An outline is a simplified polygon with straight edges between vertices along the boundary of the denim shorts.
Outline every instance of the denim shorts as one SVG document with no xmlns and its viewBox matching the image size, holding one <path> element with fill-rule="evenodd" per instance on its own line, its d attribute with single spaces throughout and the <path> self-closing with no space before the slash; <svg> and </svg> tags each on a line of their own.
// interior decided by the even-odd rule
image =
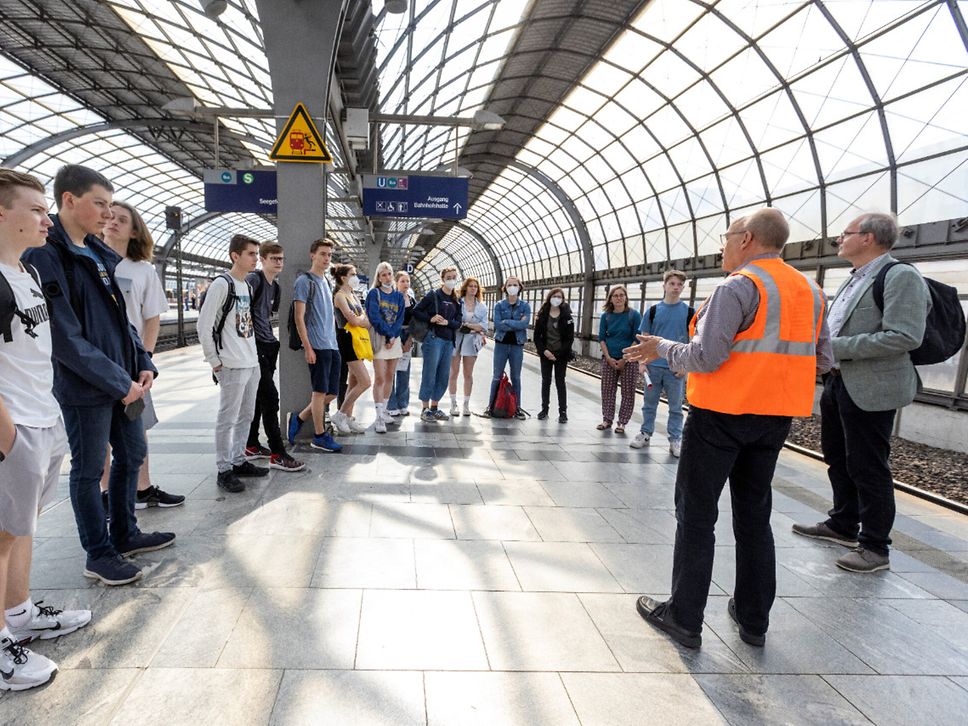
<svg viewBox="0 0 968 726">
<path fill-rule="evenodd" d="M 339 351 L 330 349 L 325 350 L 313 349 L 316 356 L 316 363 L 309 365 L 313 393 L 338 395 L 341 358 Z"/>
</svg>

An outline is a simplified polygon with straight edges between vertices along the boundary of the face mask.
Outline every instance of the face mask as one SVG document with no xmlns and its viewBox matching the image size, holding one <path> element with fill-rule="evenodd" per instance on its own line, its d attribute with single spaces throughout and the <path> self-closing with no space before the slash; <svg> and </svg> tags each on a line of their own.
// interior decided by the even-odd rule
<svg viewBox="0 0 968 726">
<path fill-rule="evenodd" d="M 443 287 L 449 292 L 455 288 L 457 284 L 457 280 L 453 279 L 443 280 Z"/>
<path fill-rule="evenodd" d="M 360 281 L 358 276 L 354 275 L 347 278 L 347 282 L 350 287 L 354 289 L 358 286 Z"/>
<path fill-rule="evenodd" d="M 551 306 L 555 307 L 559 307 L 562 304 L 563 300 L 561 297 L 551 297 L 550 302 Z"/>
<path fill-rule="evenodd" d="M 390 291 L 392 288 L 392 283 L 388 282 L 381 284 L 382 289 L 386 291 Z"/>
<path fill-rule="evenodd" d="M 506 291 L 509 296 L 515 296 L 518 294 L 520 287 L 513 285 L 506 287 Z"/>
</svg>

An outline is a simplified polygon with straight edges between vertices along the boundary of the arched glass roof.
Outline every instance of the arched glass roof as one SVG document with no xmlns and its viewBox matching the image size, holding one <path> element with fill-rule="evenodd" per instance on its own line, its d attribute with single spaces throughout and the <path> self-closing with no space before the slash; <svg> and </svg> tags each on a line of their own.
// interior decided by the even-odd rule
<svg viewBox="0 0 968 726">
<path fill-rule="evenodd" d="M 962 3 L 939 0 L 534 0 L 412 0 L 405 15 L 385 13 L 382 0 L 349 0 L 350 12 L 372 15 L 379 112 L 444 116 L 492 110 L 508 120 L 504 131 L 484 132 L 452 127 L 382 124 L 377 152 L 382 168 L 429 170 L 457 161 L 472 172 L 472 203 L 463 226 L 421 220 L 382 223 L 383 249 L 395 264 L 414 261 L 431 282 L 450 263 L 490 284 L 511 271 L 533 280 L 581 274 L 715 252 L 726 221 L 762 204 L 776 205 L 792 219 L 794 240 L 832 236 L 862 209 L 894 209 L 904 225 L 968 216 L 968 144 L 963 128 L 968 72 L 968 40 Z M 211 119 L 180 119 L 162 110 L 165 101 L 188 94 L 203 106 L 269 108 L 273 95 L 255 0 L 233 0 L 217 21 L 206 18 L 196 0 L 81 0 L 43 11 L 21 0 L 0 0 L 8 10 L 0 56 L 0 156 L 38 174 L 46 183 L 65 162 L 87 163 L 105 172 L 141 211 L 161 244 L 164 206 L 177 203 L 190 218 L 207 219 L 184 238 L 186 253 L 210 259 L 234 223 L 271 237 L 273 220 L 242 216 L 204 217 L 200 170 L 216 164 Z M 325 128 L 336 171 L 329 176 L 328 223 L 349 258 L 372 240 L 375 231 L 362 219 L 356 189 L 332 118 Z M 224 117 L 220 121 L 222 164 L 262 165 L 275 134 L 273 119 Z"/>
</svg>

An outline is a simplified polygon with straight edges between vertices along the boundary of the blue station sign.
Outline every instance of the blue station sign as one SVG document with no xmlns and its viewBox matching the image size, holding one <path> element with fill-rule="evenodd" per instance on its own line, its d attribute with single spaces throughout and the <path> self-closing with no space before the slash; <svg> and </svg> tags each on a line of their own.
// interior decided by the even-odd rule
<svg viewBox="0 0 968 726">
<path fill-rule="evenodd" d="M 277 182 L 275 170 L 249 170 L 205 169 L 203 177 L 204 185 L 205 207 L 206 211 L 219 212 L 247 212 L 276 214 L 278 209 L 277 196 Z"/>
<path fill-rule="evenodd" d="M 468 181 L 467 177 L 411 175 L 363 175 L 363 214 L 369 217 L 461 219 L 466 218 L 468 197 Z"/>
</svg>

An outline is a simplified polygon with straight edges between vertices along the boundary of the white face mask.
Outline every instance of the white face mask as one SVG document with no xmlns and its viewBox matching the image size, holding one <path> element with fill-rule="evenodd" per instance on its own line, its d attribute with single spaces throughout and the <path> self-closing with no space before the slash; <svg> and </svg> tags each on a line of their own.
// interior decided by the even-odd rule
<svg viewBox="0 0 968 726">
<path fill-rule="evenodd" d="M 509 296 L 516 296 L 518 293 L 520 288 L 514 284 L 510 286 L 506 287 L 506 291 Z"/>
<path fill-rule="evenodd" d="M 550 300 L 550 305 L 554 307 L 559 307 L 563 302 L 563 298 L 559 297 L 552 297 Z"/>
<path fill-rule="evenodd" d="M 390 282 L 385 282 L 381 284 L 381 287 L 386 291 L 390 291 L 392 287 L 392 283 Z"/>
<path fill-rule="evenodd" d="M 457 284 L 457 279 L 448 279 L 443 281 L 443 287 L 449 292 L 455 288 Z"/>
<path fill-rule="evenodd" d="M 360 281 L 358 276 L 354 275 L 347 278 L 347 284 L 353 289 L 358 287 Z"/>
</svg>

